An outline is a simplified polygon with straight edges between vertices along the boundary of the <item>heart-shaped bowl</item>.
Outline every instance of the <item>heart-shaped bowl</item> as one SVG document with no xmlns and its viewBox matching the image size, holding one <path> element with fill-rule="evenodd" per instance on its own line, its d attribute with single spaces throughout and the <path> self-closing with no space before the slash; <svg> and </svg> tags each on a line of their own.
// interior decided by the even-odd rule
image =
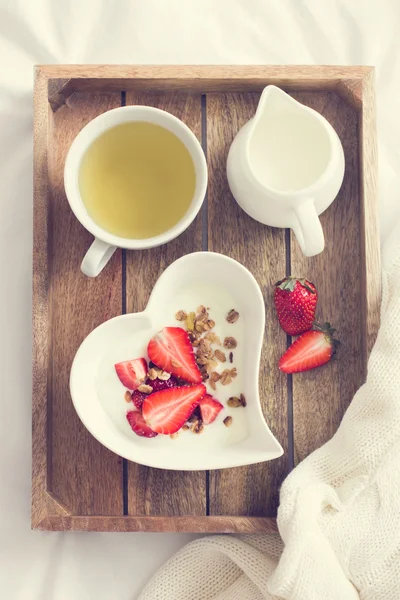
<svg viewBox="0 0 400 600">
<path fill-rule="evenodd" d="M 258 388 L 258 376 L 265 321 L 265 308 L 261 291 L 252 274 L 238 262 L 221 254 L 206 252 L 198 252 L 180 258 L 167 268 L 157 281 L 145 310 L 140 313 L 122 315 L 111 319 L 94 329 L 85 339 L 75 355 L 70 374 L 70 391 L 75 408 L 84 425 L 99 442 L 117 454 L 129 460 L 152 467 L 175 470 L 207 470 L 232 467 L 268 461 L 283 454 L 282 448 L 267 426 L 261 409 Z M 116 363 L 147 355 L 146 351 L 149 340 L 163 327 L 182 325 L 175 320 L 177 310 L 194 311 L 200 304 L 209 307 L 209 314 L 216 324 L 213 330 L 222 340 L 231 336 L 237 340 L 237 346 L 233 351 L 233 363 L 222 363 L 219 369 L 237 367 L 237 376 L 229 385 L 223 386 L 218 382 L 216 391 L 209 389 L 210 393 L 225 405 L 214 423 L 204 427 L 203 433 L 197 435 L 189 431 L 181 431 L 175 439 L 161 434 L 153 438 L 139 437 L 132 431 L 126 418 L 126 413 L 130 406 L 124 400 L 125 389 L 117 377 L 114 367 Z M 228 397 L 244 394 L 247 402 L 247 407 L 230 408 L 226 405 Z M 227 313 L 232 309 L 239 311 L 239 319 L 233 324 L 226 322 Z M 231 427 L 226 427 L 223 421 L 228 416 L 232 416 Z M 222 348 L 228 357 L 229 352 Z"/>
</svg>

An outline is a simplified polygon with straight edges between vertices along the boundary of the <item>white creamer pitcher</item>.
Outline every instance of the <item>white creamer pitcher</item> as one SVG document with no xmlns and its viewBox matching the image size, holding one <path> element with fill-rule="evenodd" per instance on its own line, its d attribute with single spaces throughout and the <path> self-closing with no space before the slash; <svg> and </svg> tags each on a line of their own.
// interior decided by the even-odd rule
<svg viewBox="0 0 400 600">
<path fill-rule="evenodd" d="M 270 226 L 293 229 L 303 253 L 307 256 L 314 256 L 324 250 L 324 234 L 318 217 L 334 200 L 342 184 L 344 173 L 344 153 L 339 137 L 328 121 L 317 112 L 295 100 L 276 86 L 270 85 L 263 90 L 255 116 L 242 127 L 231 145 L 227 163 L 227 174 L 231 192 L 243 210 L 256 220 Z"/>
</svg>

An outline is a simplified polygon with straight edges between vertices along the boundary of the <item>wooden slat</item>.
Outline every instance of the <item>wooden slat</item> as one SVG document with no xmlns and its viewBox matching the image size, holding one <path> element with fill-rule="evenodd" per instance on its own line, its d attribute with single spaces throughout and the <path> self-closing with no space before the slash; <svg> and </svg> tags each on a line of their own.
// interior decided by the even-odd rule
<svg viewBox="0 0 400 600">
<path fill-rule="evenodd" d="M 128 473 L 128 512 L 132 515 L 204 515 L 206 511 L 206 474 L 202 472 L 181 472 L 152 469 L 129 462 Z M 178 238 L 164 246 L 145 251 L 131 251 L 126 253 L 126 303 L 128 312 L 136 312 L 144 309 L 154 285 L 164 269 L 181 256 L 188 253 L 201 250 L 202 238 L 201 226 L 202 218 L 200 214 L 186 232 Z M 178 94 L 153 95 L 126 93 L 126 104 L 145 104 L 166 110 L 183 120 L 201 141 L 201 98 L 199 94 L 194 95 Z"/>
<path fill-rule="evenodd" d="M 317 94 L 305 93 L 294 93 L 295 98 L 317 110 L 327 118 L 335 128 L 343 144 L 346 165 L 344 182 L 337 198 L 321 217 L 326 243 L 324 252 L 315 257 L 309 258 L 304 257 L 293 235 L 291 242 L 291 270 L 293 275 L 307 277 L 316 284 L 319 295 L 317 317 L 319 321 L 329 321 L 337 330 L 337 336 L 341 342 L 337 359 L 317 370 L 293 375 L 293 406 L 295 461 L 299 462 L 333 435 L 353 395 L 364 380 L 365 370 L 362 347 L 361 280 L 362 265 L 361 261 L 360 218 L 361 205 L 359 179 L 358 113 L 334 93 Z"/>
<path fill-rule="evenodd" d="M 208 195 L 209 210 L 208 214 L 209 250 L 223 253 L 237 260 L 249 269 L 256 278 L 264 295 L 266 306 L 266 321 L 265 338 L 260 369 L 260 388 L 262 405 L 265 417 L 273 432 L 284 448 L 287 449 L 287 379 L 278 371 L 277 362 L 286 347 L 286 336 L 279 328 L 273 305 L 273 284 L 285 274 L 285 231 L 266 227 L 247 216 L 239 207 L 230 193 L 226 177 L 226 160 L 230 145 L 239 128 L 255 114 L 259 94 L 209 94 L 206 101 L 207 123 L 207 155 L 210 173 Z M 288 457 L 284 456 L 271 462 L 252 466 L 210 472 L 210 515 L 270 515 L 275 513 L 278 499 L 278 489 L 287 471 Z"/>
<path fill-rule="evenodd" d="M 128 532 L 159 532 L 222 533 L 270 533 L 278 535 L 275 519 L 271 519 L 252 517 L 237 517 L 221 516 L 217 517 L 191 516 L 171 517 L 155 516 L 151 517 L 135 516 L 106 516 L 102 517 L 66 516 L 47 516 L 39 524 L 35 529 L 51 531 L 63 531 Z"/>
<path fill-rule="evenodd" d="M 50 136 L 49 171 L 51 197 L 49 255 L 51 276 L 49 294 L 50 336 L 49 340 L 50 358 L 48 381 L 48 398 L 50 415 L 49 441 L 51 450 L 50 465 L 50 482 L 52 494 L 71 512 L 82 515 L 123 514 L 122 460 L 95 440 L 81 423 L 73 407 L 69 391 L 69 374 L 72 361 L 76 351 L 83 340 L 97 325 L 121 312 L 121 254 L 117 253 L 102 274 L 96 279 L 87 278 L 80 271 L 80 263 L 93 238 L 80 224 L 70 209 L 65 195 L 63 181 L 63 168 L 66 155 L 72 141 L 83 126 L 100 113 L 120 105 L 120 94 L 90 95 L 77 94 L 55 113 L 52 131 Z"/>
</svg>

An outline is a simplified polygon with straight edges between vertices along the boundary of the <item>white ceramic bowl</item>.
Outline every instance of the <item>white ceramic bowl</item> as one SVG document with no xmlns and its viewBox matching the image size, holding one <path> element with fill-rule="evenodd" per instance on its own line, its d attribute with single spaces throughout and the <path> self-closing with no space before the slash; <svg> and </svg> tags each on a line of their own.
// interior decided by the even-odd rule
<svg viewBox="0 0 400 600">
<path fill-rule="evenodd" d="M 263 298 L 257 282 L 248 270 L 239 263 L 223 255 L 207 252 L 199 252 L 182 257 L 167 268 L 156 283 L 145 311 L 116 317 L 102 324 L 89 334 L 76 353 L 70 374 L 70 389 L 75 408 L 84 425 L 99 442 L 122 457 L 147 466 L 176 470 L 203 470 L 225 468 L 262 462 L 279 457 L 284 451 L 269 429 L 262 414 L 258 390 L 259 363 L 264 332 L 265 310 Z M 232 366 L 236 366 L 238 375 L 228 387 L 217 384 L 217 391 L 211 393 L 224 404 L 232 396 L 244 393 L 247 401 L 247 408 L 225 408 L 211 425 L 205 427 L 203 433 L 196 435 L 190 432 L 181 432 L 176 439 L 161 435 L 151 439 L 135 436 L 125 418 L 129 405 L 124 400 L 124 389 L 115 372 L 114 363 L 146 355 L 147 343 L 154 334 L 165 326 L 178 326 L 174 315 L 179 309 L 194 310 L 201 304 L 210 307 L 210 315 L 216 322 L 215 333 L 221 337 L 234 336 L 238 342 Z M 226 322 L 226 315 L 233 307 L 240 313 L 239 320 L 233 325 Z M 229 429 L 222 422 L 228 414 L 234 418 Z"/>
</svg>

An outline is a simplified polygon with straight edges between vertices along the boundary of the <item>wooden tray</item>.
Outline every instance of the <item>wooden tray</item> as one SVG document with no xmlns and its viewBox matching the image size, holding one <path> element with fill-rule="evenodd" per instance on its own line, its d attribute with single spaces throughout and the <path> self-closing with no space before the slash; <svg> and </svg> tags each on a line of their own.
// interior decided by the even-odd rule
<svg viewBox="0 0 400 600">
<path fill-rule="evenodd" d="M 292 467 L 333 435 L 356 389 L 365 379 L 367 357 L 375 338 L 379 322 L 380 276 L 376 189 L 376 160 L 373 71 L 370 67 L 207 67 L 41 66 L 36 69 L 35 95 L 33 320 L 34 342 L 33 371 L 33 455 L 32 528 L 50 530 L 230 532 L 261 532 L 274 527 L 280 485 Z M 68 383 L 71 361 L 82 340 L 95 326 L 118 314 L 144 309 L 153 285 L 163 270 L 182 254 L 204 249 L 224 253 L 240 261 L 255 275 L 263 291 L 266 305 L 266 334 L 260 374 L 261 396 L 265 418 L 286 452 L 280 459 L 254 466 L 207 472 L 172 472 L 148 468 L 123 460 L 100 445 L 83 427 L 72 406 Z M 139 103 L 163 108 L 181 118 L 202 141 L 209 165 L 208 195 L 202 211 L 187 232 L 165 246 L 147 251 L 118 251 L 99 278 L 92 280 L 82 275 L 78 266 L 92 239 L 71 213 L 63 188 L 64 158 L 74 137 L 85 124 L 103 111 L 122 105 Z M 225 172 L 228 149 L 238 129 L 254 114 L 262 88 L 271 82 L 290 92 L 295 98 L 319 111 L 333 124 L 342 141 L 346 159 L 346 175 L 339 196 L 321 218 L 326 238 L 325 252 L 307 260 L 289 231 L 269 228 L 251 219 L 239 208 L 229 192 Z M 273 282 L 290 273 L 308 276 L 318 285 L 320 316 L 334 323 L 342 343 L 338 360 L 319 370 L 287 377 L 277 370 L 277 361 L 290 342 L 278 326 L 272 302 Z"/>
</svg>

